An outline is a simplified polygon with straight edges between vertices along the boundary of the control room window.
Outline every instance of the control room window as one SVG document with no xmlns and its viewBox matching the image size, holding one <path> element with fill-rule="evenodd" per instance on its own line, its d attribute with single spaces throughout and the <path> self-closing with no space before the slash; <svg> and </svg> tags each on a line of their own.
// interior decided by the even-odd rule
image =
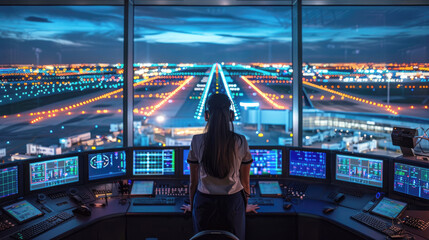
<svg viewBox="0 0 429 240">
<path fill-rule="evenodd" d="M 394 126 L 429 129 L 429 103 L 428 99 L 429 87 L 429 25 L 428 6 L 415 7 L 411 6 L 355 7 L 339 7 L 335 6 L 314 7 L 303 7 L 303 47 L 304 101 L 308 104 L 304 109 L 304 133 L 303 146 L 386 155 L 400 155 L 399 147 L 392 145 L 390 134 Z M 429 144 L 422 142 L 422 149 L 429 149 Z"/>
<path fill-rule="evenodd" d="M 122 146 L 122 89 L 123 83 L 121 62 L 123 58 L 123 7 L 105 6 L 0 6 L 0 92 L 0 163 L 4 162 L 64 153 Z"/>
<path fill-rule="evenodd" d="M 236 6 L 222 7 L 160 6 L 137 6 L 135 10 L 135 40 L 134 142 L 135 146 L 162 145 L 173 146 L 182 145 L 189 146 L 192 136 L 203 132 L 205 124 L 203 115 L 205 102 L 209 95 L 218 92 L 226 93 L 232 100 L 235 113 L 235 131 L 247 137 L 250 145 L 279 145 L 291 144 L 292 121 L 291 112 L 292 102 L 291 79 L 292 70 L 291 61 L 291 7 L 279 6 Z"/>
</svg>

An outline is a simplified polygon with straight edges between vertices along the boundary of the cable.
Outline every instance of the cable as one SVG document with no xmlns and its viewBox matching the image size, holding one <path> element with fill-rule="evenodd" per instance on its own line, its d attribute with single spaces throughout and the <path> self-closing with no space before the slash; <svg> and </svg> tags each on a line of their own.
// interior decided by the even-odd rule
<svg viewBox="0 0 429 240">
<path fill-rule="evenodd" d="M 426 153 L 423 149 L 422 145 L 421 147 L 421 142 L 422 140 L 426 140 L 429 141 L 429 129 L 428 127 L 425 131 L 425 129 L 421 127 L 417 127 L 416 130 L 422 129 L 421 130 L 423 131 L 423 135 L 415 137 L 417 138 L 416 145 L 416 149 L 418 145 L 420 149 L 420 150 L 422 153 Z"/>
</svg>

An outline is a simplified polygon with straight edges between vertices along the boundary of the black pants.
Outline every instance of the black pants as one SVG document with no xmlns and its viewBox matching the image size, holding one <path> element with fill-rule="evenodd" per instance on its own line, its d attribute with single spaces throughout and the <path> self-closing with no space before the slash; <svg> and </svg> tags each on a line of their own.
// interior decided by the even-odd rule
<svg viewBox="0 0 429 240">
<path fill-rule="evenodd" d="M 193 220 L 194 230 L 196 233 L 204 230 L 226 230 L 236 235 L 241 240 L 245 240 L 245 205 L 244 196 L 241 191 L 231 195 L 212 195 L 204 194 L 198 191 L 197 191 L 194 198 L 193 205 Z"/>
</svg>

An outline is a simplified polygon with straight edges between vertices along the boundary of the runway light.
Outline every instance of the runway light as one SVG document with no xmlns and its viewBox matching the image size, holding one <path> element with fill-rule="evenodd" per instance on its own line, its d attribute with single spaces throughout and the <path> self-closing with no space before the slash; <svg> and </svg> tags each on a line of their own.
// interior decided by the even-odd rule
<svg viewBox="0 0 429 240">
<path fill-rule="evenodd" d="M 158 116 L 157 115 L 156 120 L 158 123 L 163 123 L 165 121 L 165 117 L 163 116 Z"/>
</svg>

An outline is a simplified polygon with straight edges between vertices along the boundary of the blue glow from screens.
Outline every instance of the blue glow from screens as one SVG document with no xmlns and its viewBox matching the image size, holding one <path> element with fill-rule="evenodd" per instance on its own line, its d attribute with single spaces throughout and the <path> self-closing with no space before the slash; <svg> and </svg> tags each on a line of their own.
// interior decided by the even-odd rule
<svg viewBox="0 0 429 240">
<path fill-rule="evenodd" d="M 326 179 L 326 152 L 318 152 L 295 150 L 290 150 L 290 160 L 289 171 L 290 175 L 294 176 L 298 176 L 315 178 Z"/>
<path fill-rule="evenodd" d="M 189 153 L 190 150 L 188 149 L 184 149 L 183 152 L 183 175 L 190 175 L 190 166 L 187 162 L 187 160 Z"/>
<path fill-rule="evenodd" d="M 88 168 L 89 180 L 101 179 L 106 178 L 118 176 L 122 176 L 126 174 L 126 155 L 125 151 L 118 151 L 116 152 L 108 152 L 93 154 L 88 154 Z"/>
<path fill-rule="evenodd" d="M 135 150 L 133 153 L 133 175 L 174 175 L 175 171 L 175 149 L 148 149 L 146 150 Z"/>
<path fill-rule="evenodd" d="M 395 163 L 394 170 L 394 191 L 429 200 L 429 168 L 420 167 L 399 163 Z"/>
<path fill-rule="evenodd" d="M 13 195 L 18 194 L 18 167 L 16 166 L 12 166 L 14 167 L 4 168 L 0 169 L 0 199 L 9 196 Z"/>
<path fill-rule="evenodd" d="M 52 160 L 33 163 L 30 164 L 30 189 L 31 191 L 70 183 L 77 182 L 79 181 L 79 165 L 78 156 L 63 158 Z"/>
<path fill-rule="evenodd" d="M 282 149 L 249 149 L 252 156 L 253 161 L 251 165 L 250 175 L 282 175 Z"/>
<path fill-rule="evenodd" d="M 360 184 L 368 186 L 372 186 L 381 188 L 383 185 L 383 161 L 381 160 L 359 157 L 355 156 L 343 155 L 337 154 L 336 159 L 336 180 Z"/>
</svg>

